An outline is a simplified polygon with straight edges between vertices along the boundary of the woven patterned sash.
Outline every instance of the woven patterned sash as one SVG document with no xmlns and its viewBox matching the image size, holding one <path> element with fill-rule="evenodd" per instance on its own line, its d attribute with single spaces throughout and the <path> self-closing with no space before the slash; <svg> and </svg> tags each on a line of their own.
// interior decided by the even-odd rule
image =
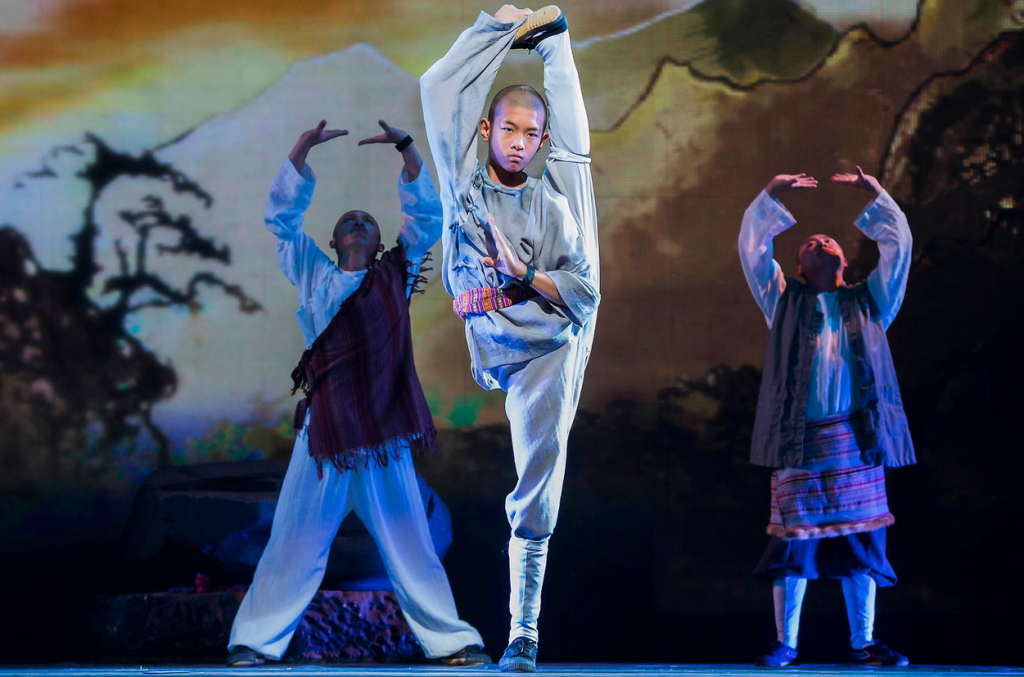
<svg viewBox="0 0 1024 677">
<path fill-rule="evenodd" d="M 798 468 L 786 468 L 772 473 L 771 496 L 771 512 L 767 533 L 787 539 L 826 538 L 873 530 L 891 525 L 895 521 L 888 509 L 884 467 L 863 464 L 861 442 L 866 426 L 862 412 L 833 416 L 807 425 L 804 440 L 804 464 Z"/>
<path fill-rule="evenodd" d="M 483 314 L 490 311 L 502 309 L 515 305 L 539 294 L 534 289 L 517 286 L 503 288 L 474 288 L 462 293 L 453 300 L 453 311 L 463 320 L 470 316 Z"/>
</svg>

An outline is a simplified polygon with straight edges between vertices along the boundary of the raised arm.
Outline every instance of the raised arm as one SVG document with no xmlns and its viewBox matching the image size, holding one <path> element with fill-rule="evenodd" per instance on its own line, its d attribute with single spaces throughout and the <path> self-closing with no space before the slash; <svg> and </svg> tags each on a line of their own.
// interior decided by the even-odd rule
<svg viewBox="0 0 1024 677">
<path fill-rule="evenodd" d="M 476 165 L 476 153 L 479 124 L 488 95 L 498 69 L 513 41 L 516 27 L 524 20 L 526 13 L 518 10 L 513 12 L 504 7 L 493 17 L 482 11 L 473 25 L 462 33 L 445 56 L 430 67 L 420 80 L 421 95 L 427 136 L 436 169 L 442 200 L 446 210 L 457 209 L 458 197 L 466 192 Z"/>
<path fill-rule="evenodd" d="M 325 130 L 326 122 L 322 120 L 317 128 L 303 133 L 275 178 L 268 195 L 264 218 L 267 229 L 278 238 L 277 251 L 279 264 L 283 273 L 300 291 L 300 298 L 307 298 L 316 280 L 334 264 L 302 229 L 305 212 L 308 208 L 315 188 L 315 175 L 305 159 L 312 147 L 348 133 L 346 130 Z"/>
<path fill-rule="evenodd" d="M 358 145 L 377 144 L 392 144 L 401 149 L 404 164 L 397 186 L 403 220 L 399 236 L 407 250 L 407 259 L 416 266 L 440 237 L 442 216 L 441 204 L 428 171 L 424 168 L 422 159 L 411 137 L 403 130 L 390 126 L 383 120 L 379 120 L 384 133 L 360 141 Z"/>
<path fill-rule="evenodd" d="M 817 185 L 816 180 L 803 174 L 793 175 L 778 175 L 772 179 L 744 213 L 738 245 L 741 263 L 748 285 L 770 328 L 778 302 L 787 285 L 780 266 L 773 258 L 773 238 L 791 227 L 796 223 L 792 216 L 777 198 L 778 194 L 787 190 L 813 188 Z"/>
<path fill-rule="evenodd" d="M 423 161 L 410 136 L 403 130 L 391 126 L 383 120 L 378 123 L 384 131 L 379 135 L 361 140 L 358 145 L 377 144 L 393 144 L 402 154 L 404 165 L 399 177 L 397 188 L 401 207 L 402 221 L 399 237 L 406 250 L 407 260 L 411 263 L 410 275 L 418 275 L 424 256 L 440 237 L 442 221 L 442 206 L 429 173 L 423 165 Z M 411 283 L 406 295 L 411 294 Z"/>
<path fill-rule="evenodd" d="M 887 329 L 895 319 L 904 298 L 911 260 L 913 239 L 905 214 L 874 177 L 864 174 L 861 168 L 857 166 L 855 174 L 836 174 L 833 178 L 834 182 L 862 189 L 872 194 L 874 198 L 853 223 L 868 237 L 879 245 L 879 262 L 868 278 L 868 286 L 880 314 L 883 326 Z"/>
</svg>

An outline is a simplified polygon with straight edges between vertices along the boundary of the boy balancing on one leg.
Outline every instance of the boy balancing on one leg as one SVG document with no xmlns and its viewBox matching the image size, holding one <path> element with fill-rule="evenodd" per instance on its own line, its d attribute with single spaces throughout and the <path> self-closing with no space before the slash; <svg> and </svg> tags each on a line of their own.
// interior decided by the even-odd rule
<svg viewBox="0 0 1024 677">
<path fill-rule="evenodd" d="M 538 635 L 537 624 L 548 543 L 556 522 L 564 473 L 567 437 L 574 417 L 591 344 L 599 299 L 596 212 L 589 163 L 589 128 L 564 16 L 556 6 L 533 12 L 505 5 L 493 17 L 481 12 L 474 25 L 462 33 L 449 52 L 421 77 L 421 90 L 427 134 L 437 168 L 444 211 L 444 285 L 464 321 L 474 379 L 484 388 L 505 390 L 518 482 L 505 501 L 511 532 L 508 548 L 511 581 L 509 645 L 499 663 L 503 671 L 534 672 Z M 545 99 L 525 84 L 504 89 L 495 94 L 486 117 L 479 119 L 499 66 L 510 48 L 533 48 L 543 57 Z M 523 170 L 546 140 L 552 143 L 543 178 L 530 178 Z M 482 169 L 476 161 L 477 134 L 489 145 L 488 162 Z"/>
<path fill-rule="evenodd" d="M 299 292 L 298 321 L 308 348 L 292 377 L 307 393 L 296 414 L 297 438 L 275 512 L 270 539 L 231 629 L 228 665 L 242 667 L 281 659 L 308 604 L 319 588 L 331 543 L 344 516 L 354 509 L 377 543 L 403 613 L 426 656 L 454 666 L 490 663 L 477 630 L 459 619 L 446 574 L 433 548 L 413 466 L 412 454 L 434 448 L 435 434 L 413 361 L 408 303 L 424 255 L 439 236 L 440 202 L 410 136 L 380 120 L 384 133 L 358 144 L 395 143 L 405 162 L 398 184 L 403 220 L 397 246 L 384 253 L 376 220 L 359 209 L 344 213 L 335 226 L 330 244 L 338 259 L 336 266 L 302 229 L 303 215 L 311 201 L 316 179 L 305 158 L 312 147 L 348 133 L 344 130 L 326 130 L 323 120 L 317 128 L 303 133 L 271 186 L 265 216 L 266 227 L 278 238 L 277 253 L 281 269 Z"/>
<path fill-rule="evenodd" d="M 897 580 L 886 556 L 886 527 L 893 523 L 885 492 L 885 469 L 916 463 L 885 331 L 902 305 L 909 269 L 912 239 L 904 214 L 876 180 L 857 167 L 857 173 L 832 176 L 834 183 L 865 189 L 875 197 L 854 223 L 866 236 L 878 243 L 881 261 L 865 282 L 847 286 L 843 276 L 847 264 L 840 246 L 827 235 L 812 235 L 799 248 L 796 271 L 802 280 L 785 277 L 773 256 L 772 238 L 796 223 L 777 198 L 782 191 L 817 187 L 817 181 L 803 174 L 775 176 L 745 212 L 738 247 L 747 282 L 766 318 L 770 331 L 752 441 L 751 462 L 772 468 L 770 542 L 755 572 L 772 579 L 778 639 L 757 662 L 762 666 L 783 667 L 795 661 L 800 610 L 808 578 L 841 578 L 851 632 L 851 662 L 864 665 L 908 665 L 908 659 L 873 638 L 875 587 L 893 585 Z"/>
</svg>

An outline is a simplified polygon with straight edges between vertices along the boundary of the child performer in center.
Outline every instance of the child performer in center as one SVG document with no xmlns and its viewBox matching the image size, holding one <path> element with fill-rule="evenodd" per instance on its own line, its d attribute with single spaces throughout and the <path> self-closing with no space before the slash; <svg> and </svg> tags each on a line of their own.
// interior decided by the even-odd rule
<svg viewBox="0 0 1024 677">
<path fill-rule="evenodd" d="M 589 156 L 589 127 L 564 15 L 553 5 L 534 12 L 505 4 L 494 16 L 481 12 L 473 26 L 462 33 L 448 53 L 421 77 L 421 91 L 427 135 L 436 165 L 443 208 L 444 284 L 465 327 L 474 379 L 485 389 L 504 389 L 519 482 L 505 500 L 511 532 L 508 548 L 511 584 L 509 645 L 498 665 L 505 672 L 535 672 L 541 591 L 549 542 L 557 517 L 564 474 L 567 439 L 575 414 L 592 342 L 599 297 L 598 249 L 595 206 Z M 497 71 L 509 49 L 535 49 L 544 61 L 544 97 L 525 84 L 506 88 L 495 94 L 485 118 L 479 119 Z M 548 139 L 551 146 L 543 177 L 528 177 L 524 168 Z M 481 168 L 476 160 L 477 136 L 489 145 L 487 165 Z"/>
</svg>

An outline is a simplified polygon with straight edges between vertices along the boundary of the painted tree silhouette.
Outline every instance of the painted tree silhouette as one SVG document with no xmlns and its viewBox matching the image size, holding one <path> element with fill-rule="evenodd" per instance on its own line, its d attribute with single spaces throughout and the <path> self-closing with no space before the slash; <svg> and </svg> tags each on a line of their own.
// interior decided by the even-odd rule
<svg viewBox="0 0 1024 677">
<path fill-rule="evenodd" d="M 147 151 L 137 155 L 116 151 L 96 135 L 88 134 L 80 145 L 56 147 L 38 171 L 28 173 L 14 187 L 24 189 L 26 181 L 40 181 L 59 176 L 51 161 L 69 154 L 82 157 L 85 165 L 73 175 L 89 184 L 89 193 L 81 225 L 72 235 L 71 269 L 62 271 L 46 270 L 38 261 L 27 238 L 12 225 L 0 227 L 0 406 L 0 432 L 8 442 L 0 452 L 0 460 L 8 478 L 30 475 L 53 477 L 69 471 L 79 477 L 99 474 L 109 466 L 113 450 L 123 444 L 135 445 L 143 431 L 152 439 L 160 465 L 172 462 L 168 437 L 152 419 L 153 407 L 176 392 L 177 376 L 172 365 L 155 354 L 126 328 L 128 317 L 145 309 L 184 308 L 198 313 L 202 293 L 211 286 L 236 299 L 241 313 L 256 313 L 262 307 L 240 287 L 207 270 L 194 273 L 183 285 L 177 286 L 150 268 L 151 256 L 182 256 L 223 266 L 231 265 L 231 249 L 198 232 L 189 214 L 172 212 L 156 192 L 142 198 L 141 204 L 120 211 L 117 216 L 135 235 L 133 252 L 121 241 L 115 242 L 118 270 L 105 272 L 97 262 L 97 206 L 103 194 L 115 181 L 126 179 L 155 181 L 179 195 L 192 198 L 205 210 L 213 204 L 213 197 L 191 178 Z M 98 287 L 101 304 L 94 296 Z"/>
</svg>

